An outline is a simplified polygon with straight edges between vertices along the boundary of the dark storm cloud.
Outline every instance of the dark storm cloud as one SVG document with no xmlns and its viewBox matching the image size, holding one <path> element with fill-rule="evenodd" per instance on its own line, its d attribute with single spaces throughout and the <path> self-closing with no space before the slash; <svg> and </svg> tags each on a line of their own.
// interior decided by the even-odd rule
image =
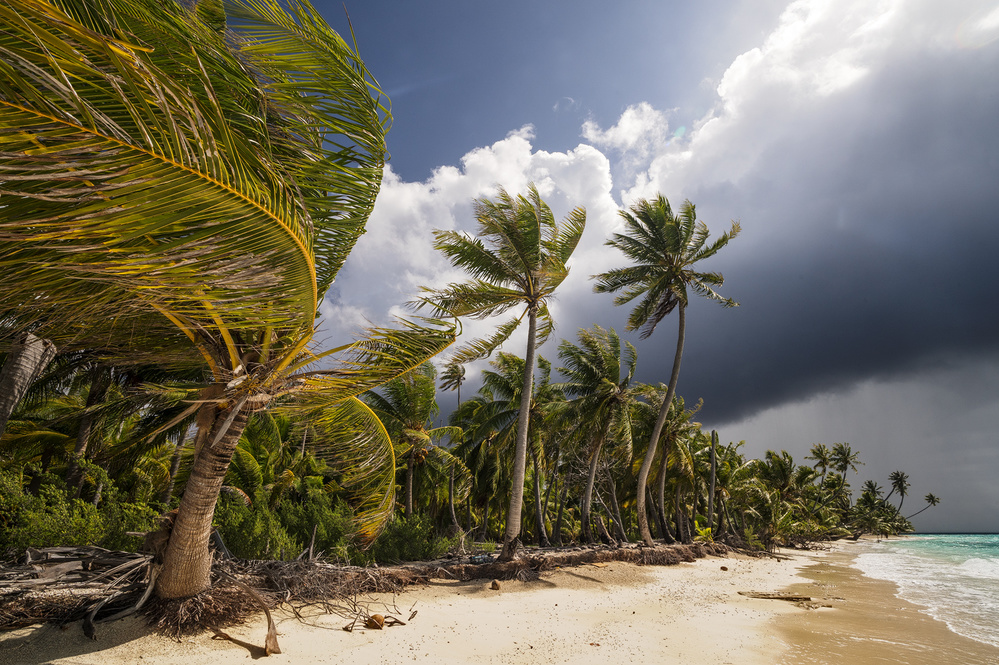
<svg viewBox="0 0 999 665">
<path fill-rule="evenodd" d="M 687 194 L 715 233 L 726 229 L 729 217 L 740 218 L 745 232 L 708 265 L 726 274 L 724 293 L 742 303 L 736 311 L 698 303 L 691 308 L 680 391 L 690 398 L 705 397 L 705 417 L 727 422 L 763 408 L 819 392 L 845 388 L 862 379 L 917 371 L 929 362 L 950 356 L 967 356 L 999 349 L 999 259 L 999 134 L 995 124 L 999 106 L 999 86 L 997 49 L 930 54 L 890 64 L 809 116 L 796 118 L 794 132 L 780 132 L 740 182 L 705 183 L 689 188 Z M 642 378 L 667 377 L 675 324 L 666 320 L 642 359 Z M 598 321 L 609 307 L 586 313 Z"/>
</svg>

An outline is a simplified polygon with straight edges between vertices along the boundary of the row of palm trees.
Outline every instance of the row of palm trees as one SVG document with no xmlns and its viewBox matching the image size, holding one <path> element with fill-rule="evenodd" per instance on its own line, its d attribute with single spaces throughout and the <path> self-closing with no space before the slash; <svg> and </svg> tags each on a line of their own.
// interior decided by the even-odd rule
<svg viewBox="0 0 999 665">
<path fill-rule="evenodd" d="M 559 345 L 558 381 L 552 380 L 553 365 L 542 357 L 529 403 L 529 462 L 525 486 L 532 498 L 525 504 L 517 537 L 541 546 L 580 542 L 625 542 L 641 538 L 636 497 L 640 465 L 646 455 L 647 438 L 654 427 L 669 387 L 633 382 L 638 354 L 613 331 L 595 327 L 579 331 L 577 344 L 566 340 Z M 647 492 L 650 529 L 664 542 L 715 539 L 765 548 L 868 533 L 890 535 L 912 530 L 900 511 L 908 489 L 907 475 L 898 470 L 890 475 L 893 491 L 886 496 L 869 480 L 855 504 L 847 475 L 857 471 L 859 454 L 848 444 L 814 445 L 809 458 L 815 465 L 797 464 L 789 453 L 769 451 L 762 460 L 747 459 L 740 450 L 744 442 L 719 445 L 716 433 L 706 433 L 693 418 L 700 406 L 687 408 L 682 397 L 674 397 L 664 425 Z M 399 484 L 407 486 L 405 515 L 425 514 L 445 530 L 466 533 L 479 540 L 502 539 L 508 530 L 504 519 L 515 478 L 511 451 L 515 450 L 524 359 L 500 352 L 483 373 L 483 387 L 450 415 L 451 429 L 430 429 L 435 409 L 414 408 L 390 382 L 383 395 L 372 398 L 394 413 L 406 413 L 410 423 L 420 422 L 427 435 L 416 440 L 397 418 L 397 448 L 408 462 L 399 466 Z M 428 363 L 416 376 L 426 394 L 432 393 L 434 370 Z M 462 478 L 458 491 L 447 478 Z M 939 499 L 927 494 L 928 505 L 935 505 Z M 898 506 L 888 501 L 897 493 Z M 439 440 L 428 432 L 442 432 Z"/>
</svg>

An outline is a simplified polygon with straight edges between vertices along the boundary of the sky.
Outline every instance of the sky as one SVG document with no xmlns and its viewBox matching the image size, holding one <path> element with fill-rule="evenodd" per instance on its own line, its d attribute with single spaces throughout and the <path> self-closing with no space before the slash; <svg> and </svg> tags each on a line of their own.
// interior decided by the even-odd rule
<svg viewBox="0 0 999 665">
<path fill-rule="evenodd" d="M 909 474 L 912 485 L 903 514 L 920 508 L 928 491 L 943 501 L 913 520 L 921 531 L 999 531 L 999 260 L 999 3 L 995 0 L 770 0 L 510 2 L 347 0 L 346 8 L 361 55 L 391 103 L 390 160 L 370 224 L 323 303 L 323 335 L 332 344 L 411 312 L 405 305 L 424 287 L 463 280 L 432 247 L 433 229 L 474 230 L 472 200 L 495 195 L 498 186 L 519 194 L 533 181 L 559 220 L 577 205 L 587 210 L 587 229 L 551 308 L 560 340 L 596 323 L 620 332 L 638 347 L 640 381 L 667 382 L 676 341 L 676 318 L 668 317 L 647 341 L 623 332 L 629 310 L 592 291 L 592 275 L 627 263 L 605 240 L 622 227 L 619 210 L 661 192 L 676 206 L 689 199 L 714 236 L 739 221 L 743 233 L 701 267 L 724 274 L 722 294 L 741 303 L 733 310 L 695 299 L 688 308 L 686 340 L 678 390 L 688 404 L 705 401 L 696 419 L 755 458 L 769 449 L 790 451 L 800 463 L 814 443 L 849 442 L 864 463 L 852 486 L 871 478 L 883 486 L 896 468 Z M 349 35 L 344 3 L 321 0 L 315 4 L 334 28 Z M 469 322 L 467 335 L 488 333 L 490 322 Z M 503 350 L 523 354 L 524 337 L 516 337 Z M 554 341 L 540 351 L 558 365 Z M 455 402 L 453 393 L 439 396 L 445 413 Z M 464 392 L 476 389 L 474 366 Z"/>
</svg>

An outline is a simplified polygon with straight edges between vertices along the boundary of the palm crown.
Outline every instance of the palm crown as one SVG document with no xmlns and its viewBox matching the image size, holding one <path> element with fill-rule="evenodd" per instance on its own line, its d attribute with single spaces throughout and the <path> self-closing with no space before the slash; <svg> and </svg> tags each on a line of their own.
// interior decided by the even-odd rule
<svg viewBox="0 0 999 665">
<path fill-rule="evenodd" d="M 537 343 L 542 345 L 554 327 L 546 302 L 568 275 L 568 261 L 585 228 L 585 212 L 581 207 L 572 210 L 562 225 L 557 225 L 549 207 L 541 199 L 536 186 L 530 185 L 528 195 L 513 197 L 501 188 L 495 200 L 479 199 L 474 206 L 479 233 L 475 238 L 455 231 L 435 231 L 435 248 L 442 252 L 455 267 L 463 268 L 471 277 L 469 281 L 450 284 L 441 291 L 424 290 L 429 294 L 414 304 L 418 307 L 430 305 L 438 316 L 485 318 L 501 314 L 518 305 L 526 306 L 521 314 L 500 326 L 492 337 L 472 342 L 457 351 L 450 362 L 461 364 L 487 356 L 509 338 L 529 311 L 535 310 L 541 322 Z"/>
<path fill-rule="evenodd" d="M 717 293 L 714 288 L 722 285 L 724 280 L 720 273 L 696 271 L 695 264 L 714 255 L 740 232 L 740 225 L 734 221 L 730 230 L 709 244 L 707 225 L 696 220 L 695 206 L 687 200 L 675 215 L 667 199 L 660 194 L 656 199 L 640 201 L 629 210 L 620 212 L 626 226 L 624 234 L 615 234 L 605 243 L 620 250 L 635 264 L 594 276 L 598 280 L 594 290 L 603 294 L 625 290 L 614 299 L 617 306 L 643 296 L 628 318 L 628 330 L 640 330 L 643 339 L 650 336 L 660 321 L 679 305 L 686 306 L 688 302 L 688 288 L 698 294 L 728 307 L 737 306 L 736 302 Z"/>
</svg>

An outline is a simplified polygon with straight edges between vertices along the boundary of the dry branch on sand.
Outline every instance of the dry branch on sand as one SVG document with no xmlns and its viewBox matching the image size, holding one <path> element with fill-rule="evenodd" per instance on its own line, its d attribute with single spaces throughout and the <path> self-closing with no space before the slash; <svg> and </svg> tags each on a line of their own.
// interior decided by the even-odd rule
<svg viewBox="0 0 999 665">
<path fill-rule="evenodd" d="M 191 598 L 168 600 L 152 598 L 142 609 L 150 623 L 162 633 L 174 636 L 211 630 L 224 637 L 219 629 L 240 623 L 263 608 L 272 609 L 284 603 L 299 616 L 304 608 L 316 608 L 365 625 L 372 617 L 364 597 L 376 593 L 399 593 L 407 586 L 427 583 L 433 579 L 535 580 L 555 568 L 619 561 L 645 565 L 671 565 L 711 555 L 724 556 L 730 549 L 716 542 L 651 547 L 586 547 L 527 551 L 513 561 L 474 563 L 471 557 L 379 567 L 338 566 L 316 561 L 258 561 L 216 560 L 212 588 Z M 25 563 L 0 567 L 0 630 L 49 621 L 63 624 L 83 619 L 89 636 L 95 637 L 94 626 L 132 611 L 148 591 L 154 566 L 150 557 L 89 547 L 31 550 Z M 276 641 L 268 640 L 269 652 L 276 652 Z"/>
</svg>

